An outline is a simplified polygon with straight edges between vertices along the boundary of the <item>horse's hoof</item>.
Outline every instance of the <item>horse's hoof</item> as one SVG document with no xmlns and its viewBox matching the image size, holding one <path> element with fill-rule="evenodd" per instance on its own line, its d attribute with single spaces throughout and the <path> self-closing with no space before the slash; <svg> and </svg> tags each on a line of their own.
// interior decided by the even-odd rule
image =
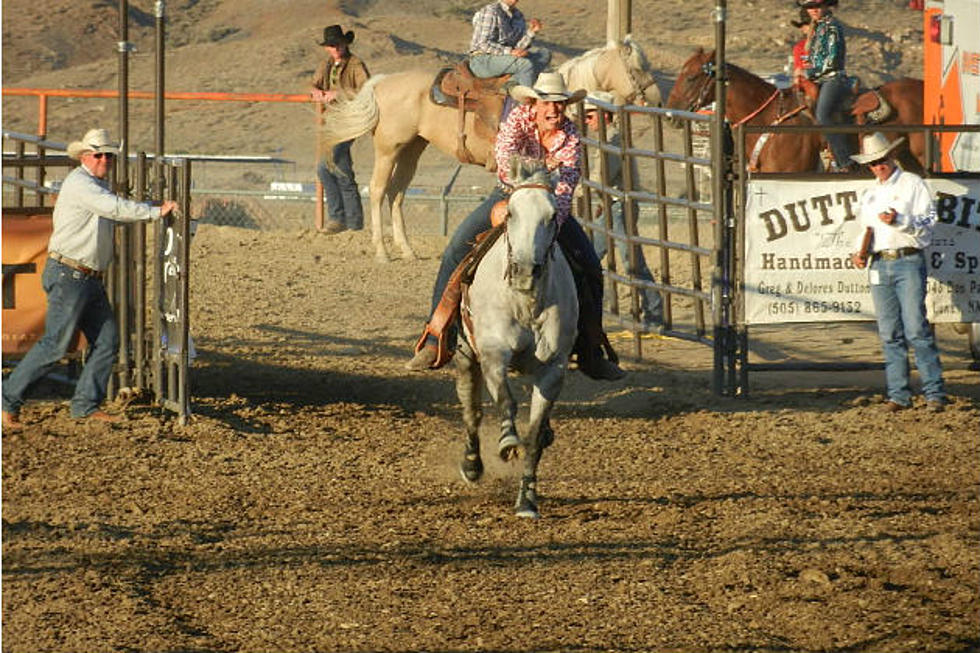
<svg viewBox="0 0 980 653">
<path fill-rule="evenodd" d="M 526 518 L 537 519 L 541 516 L 538 510 L 538 500 L 536 490 L 536 480 L 532 477 L 522 477 L 517 500 L 515 504 L 515 512 L 516 516 Z"/>
<path fill-rule="evenodd" d="M 467 452 L 464 456 L 460 463 L 459 468 L 463 480 L 469 483 L 474 483 L 480 480 L 484 471 L 484 467 L 480 455 L 475 452 Z"/>
<path fill-rule="evenodd" d="M 507 434 L 509 435 L 502 436 L 498 442 L 498 454 L 501 459 L 506 462 L 517 458 L 520 444 L 519 438 L 513 434 Z"/>
</svg>

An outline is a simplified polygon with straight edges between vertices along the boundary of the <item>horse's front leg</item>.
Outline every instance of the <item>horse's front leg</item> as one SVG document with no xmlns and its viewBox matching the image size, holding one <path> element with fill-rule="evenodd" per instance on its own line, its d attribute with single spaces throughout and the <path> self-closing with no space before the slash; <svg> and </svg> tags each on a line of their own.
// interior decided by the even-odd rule
<svg viewBox="0 0 980 653">
<path fill-rule="evenodd" d="M 465 344 L 461 344 L 455 358 L 456 372 L 455 382 L 457 395 L 462 406 L 463 418 L 466 435 L 466 441 L 462 459 L 459 465 L 460 472 L 464 480 L 471 483 L 478 481 L 482 476 L 484 468 L 480 454 L 479 429 L 483 414 L 482 409 L 482 377 L 480 365 L 474 358 L 471 350 Z"/>
<path fill-rule="evenodd" d="M 534 518 L 539 518 L 537 484 L 537 468 L 544 449 L 552 443 L 554 435 L 550 425 L 550 414 L 563 382 L 564 374 L 564 366 L 552 365 L 542 368 L 539 372 L 532 393 L 528 430 L 524 445 L 525 453 L 523 474 L 515 506 L 516 516 Z"/>
<path fill-rule="evenodd" d="M 516 458 L 521 443 L 517 433 L 516 424 L 517 404 L 514 398 L 507 380 L 507 371 L 510 360 L 508 355 L 496 353 L 491 357 L 485 355 L 482 365 L 485 381 L 488 391 L 497 407 L 500 419 L 500 435 L 498 441 L 498 454 L 502 460 L 507 461 Z"/>
</svg>

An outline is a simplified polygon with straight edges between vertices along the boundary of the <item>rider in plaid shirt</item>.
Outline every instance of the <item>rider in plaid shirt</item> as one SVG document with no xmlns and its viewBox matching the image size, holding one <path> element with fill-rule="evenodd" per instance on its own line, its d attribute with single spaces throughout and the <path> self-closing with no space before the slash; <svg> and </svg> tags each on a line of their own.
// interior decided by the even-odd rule
<svg viewBox="0 0 980 653">
<path fill-rule="evenodd" d="M 515 84 L 531 86 L 539 72 L 545 69 L 551 61 L 551 51 L 541 47 L 531 47 L 531 43 L 541 27 L 539 19 L 532 19 L 528 25 L 523 15 L 516 7 L 518 0 L 496 0 L 478 10 L 472 20 L 474 29 L 469 54 L 469 66 L 474 75 L 483 78 L 511 74 Z"/>
</svg>

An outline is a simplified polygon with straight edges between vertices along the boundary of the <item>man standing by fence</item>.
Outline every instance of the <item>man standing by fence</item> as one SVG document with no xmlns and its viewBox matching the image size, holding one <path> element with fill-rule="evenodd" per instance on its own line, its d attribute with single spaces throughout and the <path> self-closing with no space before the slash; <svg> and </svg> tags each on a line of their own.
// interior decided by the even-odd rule
<svg viewBox="0 0 980 653">
<path fill-rule="evenodd" d="M 68 174 L 61 187 L 53 212 L 53 230 L 48 247 L 49 256 L 42 277 L 42 284 L 47 296 L 46 331 L 2 384 L 2 424 L 5 429 L 20 428 L 19 414 L 25 392 L 67 353 L 76 329 L 83 332 L 89 345 L 87 360 L 77 381 L 71 404 L 71 417 L 115 421 L 119 418 L 100 411 L 119 346 L 119 333 L 103 282 L 103 276 L 113 258 L 114 222 L 150 221 L 167 215 L 177 207 L 176 202 L 166 201 L 159 207 L 126 199 L 111 192 L 107 179 L 118 150 L 105 129 L 91 129 L 82 139 L 67 146 L 68 156 L 81 160 L 81 165 Z"/>
<path fill-rule="evenodd" d="M 339 99 L 353 98 L 370 76 L 364 63 L 350 52 L 349 45 L 354 39 L 353 31 L 344 32 L 339 24 L 325 27 L 320 44 L 328 56 L 320 63 L 313 77 L 311 95 L 313 100 L 324 104 L 326 113 L 325 119 L 329 120 L 329 104 Z M 332 234 L 348 230 L 359 230 L 363 228 L 363 209 L 350 153 L 352 141 L 345 141 L 334 146 L 330 154 L 332 165 L 329 169 L 321 154 L 316 172 L 325 192 L 328 214 L 323 231 Z"/>
<path fill-rule="evenodd" d="M 878 182 L 863 192 L 858 210 L 862 233 L 867 227 L 872 230 L 869 255 L 863 246 L 851 258 L 858 268 L 868 267 L 872 298 L 884 354 L 887 395 L 884 410 L 894 412 L 911 406 L 908 352 L 912 345 L 927 405 L 932 411 L 941 412 L 947 402 L 938 349 L 926 313 L 925 301 L 927 274 L 925 248 L 930 244 L 937 217 L 930 189 L 918 175 L 898 169 L 893 153 L 906 140 L 900 137 L 890 144 L 883 134 L 877 132 L 862 138 L 862 153 L 851 157 L 856 163 L 868 166 Z"/>
</svg>

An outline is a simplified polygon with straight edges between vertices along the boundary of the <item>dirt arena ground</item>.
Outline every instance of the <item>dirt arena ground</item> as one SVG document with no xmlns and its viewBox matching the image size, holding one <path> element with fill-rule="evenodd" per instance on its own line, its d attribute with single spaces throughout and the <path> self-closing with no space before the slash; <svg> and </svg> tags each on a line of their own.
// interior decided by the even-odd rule
<svg viewBox="0 0 980 653">
<path fill-rule="evenodd" d="M 79 424 L 69 420 L 65 388 L 51 385 L 24 410 L 25 430 L 3 434 L 3 651 L 754 651 L 977 651 L 980 608 L 980 378 L 967 368 L 966 339 L 945 325 L 938 328 L 953 405 L 939 415 L 918 407 L 892 416 L 878 410 L 883 373 L 814 374 L 758 373 L 748 399 L 717 398 L 710 391 L 711 352 L 699 345 L 667 339 L 644 340 L 644 361 L 626 359 L 627 378 L 603 385 L 571 374 L 554 418 L 558 438 L 540 467 L 543 519 L 532 523 L 511 516 L 519 469 L 492 460 L 482 483 L 468 487 L 457 475 L 461 430 L 449 372 L 413 375 L 401 369 L 420 324 L 443 240 L 437 236 L 416 238 L 424 261 L 375 265 L 367 233 L 258 232 L 203 224 L 193 244 L 192 329 L 199 354 L 193 369 L 194 415 L 187 426 L 143 403 L 110 406 L 128 417 L 118 426 Z M 825 329 L 808 335 L 809 347 L 833 351 L 869 335 Z M 790 350 L 788 339 L 759 342 L 770 359 Z M 487 452 L 492 451 L 497 425 L 485 420 Z M 878 353 L 872 337 L 861 354 Z"/>
</svg>

